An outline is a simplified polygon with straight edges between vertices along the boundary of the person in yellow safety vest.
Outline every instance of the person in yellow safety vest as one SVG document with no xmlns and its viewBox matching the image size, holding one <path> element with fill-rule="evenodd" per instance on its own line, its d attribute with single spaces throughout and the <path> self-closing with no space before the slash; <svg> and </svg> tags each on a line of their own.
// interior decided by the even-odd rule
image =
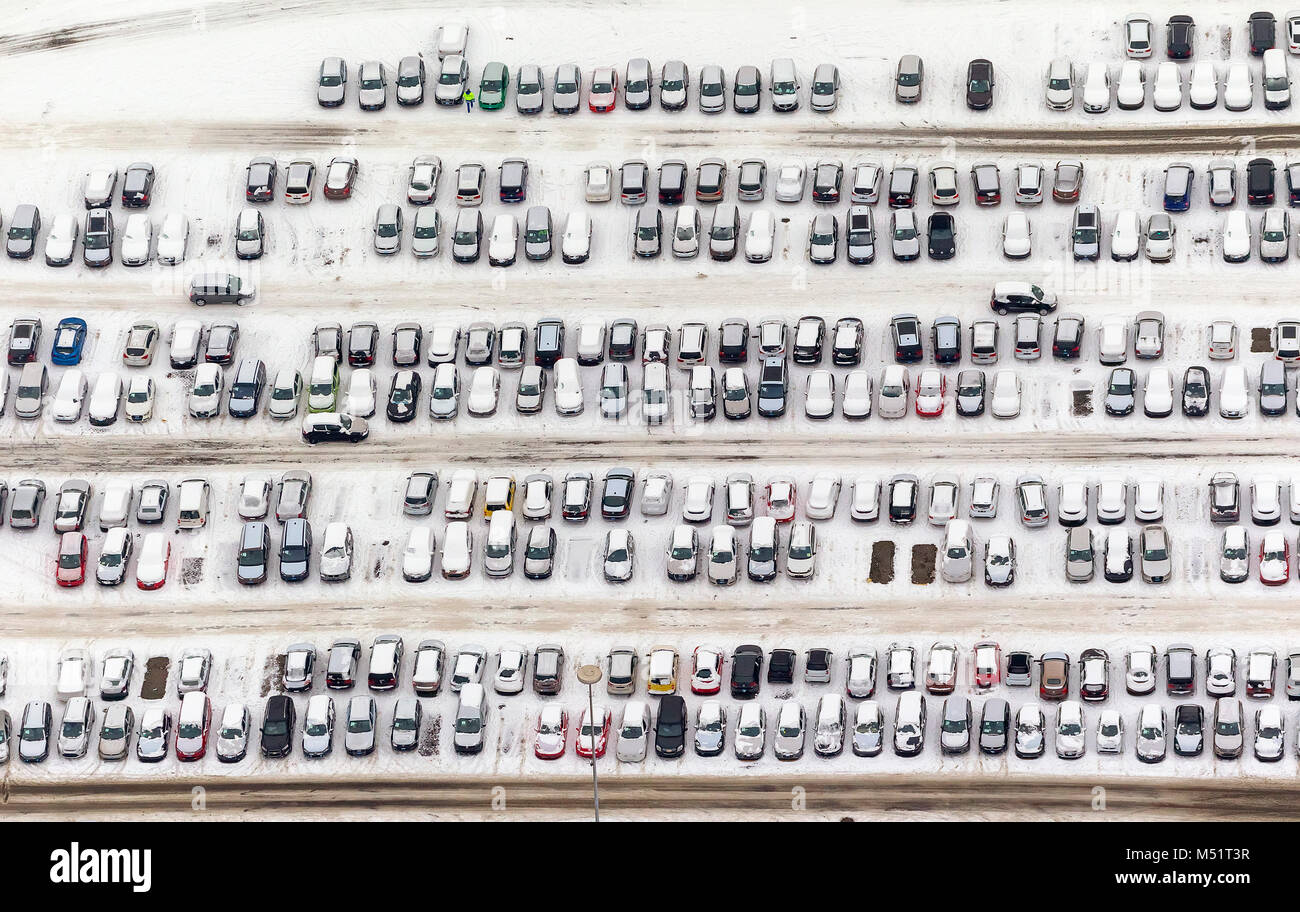
<svg viewBox="0 0 1300 912">
<path fill-rule="evenodd" d="M 475 99 L 475 95 L 471 89 L 467 87 L 464 91 L 463 96 L 463 101 L 465 102 L 467 113 L 472 111 Z"/>
</svg>

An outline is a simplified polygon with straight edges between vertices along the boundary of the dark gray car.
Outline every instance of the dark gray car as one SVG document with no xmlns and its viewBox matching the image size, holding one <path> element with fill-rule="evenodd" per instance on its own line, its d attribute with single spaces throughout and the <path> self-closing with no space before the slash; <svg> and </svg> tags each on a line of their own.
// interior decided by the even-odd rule
<svg viewBox="0 0 1300 912">
<path fill-rule="evenodd" d="M 545 261 L 551 257 L 553 250 L 553 225 L 550 209 L 546 206 L 532 206 L 526 212 L 524 232 L 524 251 L 527 259 L 533 261 Z"/>
<path fill-rule="evenodd" d="M 1008 745 L 1008 733 L 1010 729 L 1010 718 L 1009 705 L 1005 699 L 995 698 L 986 701 L 983 707 L 979 735 L 979 748 L 982 753 L 996 755 L 1004 753 Z"/>
<path fill-rule="evenodd" d="M 738 113 L 755 113 L 760 109 L 762 94 L 762 79 L 760 70 L 754 65 L 743 65 L 737 69 L 733 86 L 733 108 Z"/>
<path fill-rule="evenodd" d="M 400 250 L 403 221 L 401 208 L 394 204 L 384 204 L 378 207 L 374 227 L 374 245 L 376 252 L 382 255 L 391 255 L 396 253 Z"/>
<path fill-rule="evenodd" d="M 96 208 L 87 212 L 85 229 L 83 233 L 83 260 L 86 265 L 92 267 L 103 267 L 112 263 L 113 253 L 114 226 L 111 212 L 106 208 Z"/>
<path fill-rule="evenodd" d="M 312 537 L 309 523 L 306 519 L 295 518 L 285 522 L 279 554 L 280 560 L 280 575 L 285 582 L 298 582 L 306 579 L 310 571 L 310 559 L 312 547 Z"/>
<path fill-rule="evenodd" d="M 711 114 L 724 112 L 726 108 L 726 83 L 724 71 L 719 65 L 707 65 L 701 68 L 699 90 L 699 107 L 701 112 Z"/>
<path fill-rule="evenodd" d="M 6 253 L 10 258 L 25 259 L 31 258 L 35 249 L 35 242 L 41 226 L 39 209 L 33 204 L 22 204 L 17 207 L 11 220 L 6 239 Z"/>
</svg>

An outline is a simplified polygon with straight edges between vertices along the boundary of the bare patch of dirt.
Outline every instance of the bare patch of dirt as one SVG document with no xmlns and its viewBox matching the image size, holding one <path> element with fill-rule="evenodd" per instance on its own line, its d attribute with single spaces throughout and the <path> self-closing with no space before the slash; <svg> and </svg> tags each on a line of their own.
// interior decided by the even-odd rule
<svg viewBox="0 0 1300 912">
<path fill-rule="evenodd" d="M 181 572 L 181 581 L 187 588 L 192 587 L 200 583 L 203 578 L 204 565 L 205 559 L 201 557 L 191 557 L 182 559 Z"/>
<path fill-rule="evenodd" d="M 429 757 L 438 755 L 440 751 L 440 736 L 442 725 L 442 716 L 438 714 L 431 714 L 425 717 L 424 727 L 418 747 L 419 756 Z"/>
<path fill-rule="evenodd" d="M 1091 416 L 1094 412 L 1092 389 L 1075 389 L 1072 394 L 1072 415 L 1078 417 Z"/>
<path fill-rule="evenodd" d="M 934 583 L 937 560 L 937 546 L 930 544 L 915 544 L 912 549 L 912 567 L 911 580 L 913 584 L 921 585 Z"/>
<path fill-rule="evenodd" d="M 155 700 L 164 698 L 166 693 L 166 686 L 169 673 L 170 661 L 165 655 L 147 659 L 140 695 L 142 699 Z"/>
<path fill-rule="evenodd" d="M 869 582 L 880 584 L 887 584 L 893 581 L 895 573 L 894 563 L 896 547 L 893 541 L 884 540 L 873 542 L 869 576 Z"/>
<path fill-rule="evenodd" d="M 1273 353 L 1272 334 L 1271 329 L 1267 327 L 1251 327 L 1251 353 Z"/>
<path fill-rule="evenodd" d="M 260 695 L 264 698 L 274 693 L 282 693 L 283 676 L 287 661 L 287 655 L 283 653 L 277 653 L 267 657 L 260 684 Z"/>
</svg>

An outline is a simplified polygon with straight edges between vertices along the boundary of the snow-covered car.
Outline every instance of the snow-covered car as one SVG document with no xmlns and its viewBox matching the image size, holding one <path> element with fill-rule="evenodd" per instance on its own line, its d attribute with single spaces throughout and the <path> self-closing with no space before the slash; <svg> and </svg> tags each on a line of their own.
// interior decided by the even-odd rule
<svg viewBox="0 0 1300 912">
<path fill-rule="evenodd" d="M 1084 85 L 1081 104 L 1084 111 L 1088 113 L 1103 113 L 1109 110 L 1111 102 L 1111 89 L 1109 71 L 1104 61 L 1094 60 L 1089 65 L 1088 72 Z"/>
<path fill-rule="evenodd" d="M 1259 246 L 1259 254 L 1262 261 L 1271 263 L 1285 261 L 1289 254 L 1291 233 L 1289 213 L 1286 209 L 1270 208 L 1264 212 L 1260 223 Z"/>
<path fill-rule="evenodd" d="M 156 257 L 158 262 L 167 265 L 175 265 L 181 263 L 185 258 L 187 250 L 189 233 L 189 221 L 183 213 L 173 212 L 165 215 L 157 236 Z"/>
<path fill-rule="evenodd" d="M 517 255 L 519 230 L 517 220 L 513 214 L 504 213 L 496 216 L 493 222 L 488 245 L 488 257 L 490 265 L 500 267 L 514 265 Z"/>
<path fill-rule="evenodd" d="M 1200 110 L 1210 109 L 1217 106 L 1219 87 L 1213 65 L 1210 61 L 1202 60 L 1196 62 L 1193 67 L 1189 83 L 1188 101 L 1192 108 Z"/>
<path fill-rule="evenodd" d="M 153 235 L 153 227 L 148 215 L 144 213 L 136 213 L 127 217 L 122 235 L 121 248 L 122 264 L 129 266 L 142 266 L 150 261 Z"/>
<path fill-rule="evenodd" d="M 851 371 L 845 376 L 841 396 L 841 409 L 844 417 L 850 419 L 862 419 L 870 416 L 872 405 L 872 381 L 868 371 L 861 369 Z"/>
<path fill-rule="evenodd" d="M 1248 64 L 1244 62 L 1235 62 L 1230 64 L 1224 86 L 1223 99 L 1225 108 L 1230 111 L 1237 112 L 1249 110 L 1253 106 L 1254 90 L 1254 83 L 1252 74 Z"/>
<path fill-rule="evenodd" d="M 1021 385 L 1019 377 L 1014 370 L 1006 369 L 997 372 L 994 376 L 990 406 L 991 414 L 996 418 L 1002 418 L 1006 419 L 1018 417 L 1021 405 Z"/>
<path fill-rule="evenodd" d="M 1005 257 L 1013 259 L 1022 259 L 1028 257 L 1032 251 L 1032 238 L 1030 222 L 1028 217 L 1024 212 L 1012 211 L 1005 217 L 1002 229 L 1002 248 Z"/>
<path fill-rule="evenodd" d="M 1174 242 L 1176 230 L 1173 221 L 1167 213 L 1160 212 L 1149 215 L 1145 239 L 1145 254 L 1148 260 L 1155 262 L 1167 262 L 1173 259 L 1174 251 Z"/>
<path fill-rule="evenodd" d="M 937 417 L 942 415 L 946 398 L 946 377 L 940 370 L 932 368 L 928 368 L 921 371 L 917 380 L 915 400 L 915 410 L 917 415 L 924 417 Z"/>
<path fill-rule="evenodd" d="M 1045 91 L 1045 101 L 1049 109 L 1060 111 L 1070 110 L 1074 103 L 1074 72 L 1072 63 L 1067 57 L 1052 59 L 1047 72 Z"/>
<path fill-rule="evenodd" d="M 805 178 L 805 167 L 803 163 L 798 161 L 790 161 L 782 164 L 776 175 L 775 190 L 775 197 L 778 202 L 796 203 L 801 202 L 804 194 Z"/>
<path fill-rule="evenodd" d="M 633 699 L 625 705 L 615 744 L 615 754 L 618 761 L 639 763 L 645 759 L 648 750 L 651 726 L 650 709 L 644 701 Z"/>
<path fill-rule="evenodd" d="M 1232 210 L 1225 214 L 1221 236 L 1221 247 L 1223 259 L 1232 263 L 1243 262 L 1249 259 L 1251 251 L 1251 232 L 1248 214 L 1242 210 Z"/>
<path fill-rule="evenodd" d="M 958 477 L 951 473 L 940 473 L 933 477 L 931 483 L 931 494 L 928 518 L 931 525 L 944 525 L 955 519 L 959 510 L 960 483 Z"/>
<path fill-rule="evenodd" d="M 809 492 L 805 504 L 805 514 L 810 519 L 820 520 L 833 518 L 841 489 L 841 479 L 836 473 L 820 472 L 814 478 L 809 487 Z"/>
<path fill-rule="evenodd" d="M 1111 238 L 1111 256 L 1114 261 L 1131 261 L 1137 257 L 1141 246 L 1141 222 L 1136 210 L 1127 209 L 1120 211 L 1117 215 Z"/>
<path fill-rule="evenodd" d="M 137 561 L 137 587 L 143 590 L 159 589 L 165 583 L 170 558 L 171 546 L 170 541 L 162 532 L 151 532 L 146 534 Z"/>
<path fill-rule="evenodd" d="M 831 371 L 823 369 L 811 371 L 807 380 L 805 394 L 805 413 L 808 418 L 815 419 L 825 419 L 831 417 L 834 411 L 835 393 L 835 383 L 834 376 Z"/>
<path fill-rule="evenodd" d="M 672 233 L 671 248 L 674 258 L 692 258 L 698 255 L 700 245 L 701 223 L 699 209 L 692 205 L 679 207 L 675 215 Z"/>
<path fill-rule="evenodd" d="M 485 365 L 476 368 L 472 374 L 469 393 L 466 400 L 466 412 L 475 417 L 488 417 L 494 414 L 498 406 L 499 394 L 499 374 L 495 367 Z"/>
<path fill-rule="evenodd" d="M 1160 62 L 1157 68 L 1155 83 L 1152 95 L 1153 105 L 1157 111 L 1166 112 L 1174 111 L 1181 107 L 1183 94 L 1181 74 L 1177 64 L 1171 61 Z"/>
<path fill-rule="evenodd" d="M 941 575 L 944 581 L 952 583 L 968 582 L 973 576 L 975 549 L 974 540 L 969 521 L 954 519 L 947 523 L 942 550 Z"/>
<path fill-rule="evenodd" d="M 902 208 L 894 211 L 891 215 L 891 248 L 895 261 L 910 261 L 919 258 L 921 246 L 921 236 L 915 211 L 911 208 Z"/>
<path fill-rule="evenodd" d="M 1142 66 L 1137 60 L 1126 60 L 1121 67 L 1120 74 L 1116 89 L 1116 104 L 1122 110 L 1136 110 L 1144 106 L 1146 101 L 1146 83 Z"/>
</svg>

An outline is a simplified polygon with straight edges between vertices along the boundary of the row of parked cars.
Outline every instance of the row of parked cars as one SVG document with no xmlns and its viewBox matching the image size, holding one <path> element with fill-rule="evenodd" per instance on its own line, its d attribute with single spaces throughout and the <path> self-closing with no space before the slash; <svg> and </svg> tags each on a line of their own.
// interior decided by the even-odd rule
<svg viewBox="0 0 1300 912">
<path fill-rule="evenodd" d="M 584 103 L 593 114 L 615 111 L 620 103 L 629 110 L 650 109 L 656 95 L 663 110 L 680 111 L 695 101 L 703 114 L 725 113 L 729 105 L 737 113 L 755 113 L 762 108 L 765 96 L 772 111 L 791 112 L 798 110 L 804 98 L 813 112 L 830 113 L 837 109 L 841 84 L 837 65 L 826 63 L 815 66 L 806 93 L 795 62 L 789 58 L 774 59 L 765 74 L 753 65 L 740 66 L 731 80 L 720 65 L 701 66 L 694 87 L 690 68 L 680 60 L 668 60 L 656 69 L 647 58 L 632 58 L 624 67 L 596 66 L 584 82 L 584 72 L 577 64 L 559 64 L 549 74 L 535 64 L 520 65 L 512 75 L 508 64 L 492 60 L 481 69 L 477 86 L 472 82 L 470 68 L 463 49 L 440 56 L 431 68 L 420 54 L 401 58 L 393 80 L 387 65 L 375 59 L 361 63 L 356 72 L 356 97 L 361 110 L 376 111 L 385 108 L 392 81 L 395 101 L 402 106 L 421 105 L 429 93 L 438 105 L 456 106 L 473 98 L 484 111 L 505 109 L 512 94 L 516 112 L 527 115 L 543 113 L 549 100 L 552 112 L 563 115 L 577 113 Z M 338 107 L 345 103 L 349 81 L 347 62 L 338 56 L 323 59 L 317 78 L 317 102 L 323 107 Z"/>
<path fill-rule="evenodd" d="M 1013 747 L 1020 758 L 1040 757 L 1046 746 L 1043 708 L 1028 703 L 1017 713 L 1014 729 L 1006 699 L 988 696 L 976 731 L 970 699 L 956 690 L 968 682 L 979 695 L 1001 686 L 1030 688 L 1038 669 L 1040 700 L 1057 702 L 1056 753 L 1065 760 L 1085 755 L 1084 705 L 1103 703 L 1110 697 L 1111 660 L 1105 649 L 1087 648 L 1078 656 L 1078 700 L 1070 699 L 1071 659 L 1066 652 L 1003 652 L 994 640 L 973 645 L 968 679 L 958 644 L 934 642 L 919 675 L 916 647 L 891 643 L 881 663 L 875 648 L 852 648 L 844 660 L 844 690 L 821 695 L 814 718 L 814 751 L 827 757 L 841 753 L 847 739 L 860 757 L 881 753 L 884 726 L 876 689 L 881 669 L 888 689 L 899 693 L 893 745 L 898 755 L 915 756 L 925 748 L 927 694 L 944 697 L 939 735 L 943 754 L 966 754 L 974 740 L 983 754 L 998 755 Z M 685 699 L 678 694 L 680 657 L 674 646 L 654 646 L 646 656 L 622 646 L 608 652 L 604 687 L 611 697 L 628 696 L 616 733 L 610 704 L 584 710 L 575 729 L 577 755 L 602 757 L 614 737 L 616 759 L 636 763 L 646 758 L 653 729 L 656 755 L 667 759 L 684 755 L 689 723 Z M 335 707 L 329 690 L 350 690 L 359 681 L 360 640 L 336 639 L 318 668 L 317 650 L 312 643 L 292 644 L 286 651 L 279 692 L 268 699 L 260 736 L 263 757 L 287 757 L 297 736 L 306 757 L 326 757 L 334 747 Z M 389 743 L 398 752 L 422 744 L 423 697 L 436 697 L 445 685 L 458 699 L 453 746 L 461 754 L 481 751 L 488 717 L 488 650 L 468 643 L 451 658 L 442 640 L 420 641 L 410 674 L 415 697 L 402 696 L 394 704 Z M 794 685 L 801 661 L 793 649 L 741 645 L 728 654 L 717 646 L 701 645 L 691 652 L 690 694 L 719 697 L 730 665 L 730 696 L 737 700 L 734 751 L 739 759 L 759 760 L 767 749 L 767 714 L 759 697 L 765 680 L 768 686 Z M 1212 745 L 1218 759 L 1240 757 L 1246 734 L 1239 688 L 1249 700 L 1269 701 L 1275 692 L 1279 660 L 1273 649 L 1253 649 L 1239 669 L 1234 649 L 1214 646 L 1204 652 L 1204 691 L 1214 701 Z M 182 702 L 174 737 L 170 709 L 151 705 L 141 718 L 136 757 L 143 762 L 163 760 L 174 743 L 179 760 L 198 760 L 206 754 L 214 712 L 207 691 L 213 656 L 206 649 L 190 649 L 182 655 L 176 690 Z M 1180 698 L 1196 694 L 1198 656 L 1190 644 L 1169 645 L 1161 662 L 1154 646 L 1132 648 L 1125 654 L 1124 683 L 1130 696 L 1153 694 L 1161 666 L 1174 707 L 1175 754 L 1195 757 L 1204 749 L 1204 707 Z M 66 650 L 59 662 L 58 695 L 65 703 L 57 750 L 71 759 L 85 755 L 97 714 L 88 690 L 94 662 L 85 650 Z M 105 654 L 99 690 L 105 704 L 99 750 L 102 760 L 127 758 L 136 718 L 127 702 L 136 661 L 131 650 L 115 649 Z M 561 693 L 566 663 L 562 645 L 500 647 L 491 686 L 497 695 L 520 694 L 531 674 L 533 692 L 548 699 Z M 367 683 L 372 692 L 390 691 L 402 686 L 403 637 L 382 633 L 371 644 Z M 374 752 L 379 719 L 374 696 L 347 697 L 344 748 L 350 756 Z M 223 763 L 243 760 L 252 744 L 251 716 L 245 703 L 231 703 L 221 715 L 214 752 Z M 51 704 L 36 700 L 25 706 L 18 755 L 25 762 L 43 762 L 54 741 Z M 796 760 L 804 750 L 808 718 L 799 700 L 786 699 L 777 708 L 773 748 L 778 759 Z M 567 748 L 569 720 L 562 701 L 545 700 L 533 736 L 535 756 L 556 760 Z M 697 756 L 714 756 L 726 750 L 727 709 L 715 698 L 698 703 L 694 739 Z M 1139 760 L 1164 760 L 1168 735 L 1164 706 L 1143 705 L 1134 739 Z M 1282 758 L 1285 726 L 1280 708 L 1266 702 L 1256 711 L 1255 756 L 1264 762 Z M 831 685 L 837 664 L 832 649 L 817 646 L 803 653 L 801 681 L 809 685 Z M 1121 711 L 1102 708 L 1094 747 L 1100 754 L 1123 751 L 1124 721 Z M 1300 652 L 1286 656 L 1285 693 L 1300 700 Z M 323 677 L 327 691 L 309 696 L 300 732 L 292 694 L 310 694 L 318 677 Z M 7 713 L 0 713 L 0 746 L 7 761 L 11 733 Z M 635 696 L 643 676 L 648 699 Z M 856 704 L 850 733 L 849 700 Z"/>
</svg>

